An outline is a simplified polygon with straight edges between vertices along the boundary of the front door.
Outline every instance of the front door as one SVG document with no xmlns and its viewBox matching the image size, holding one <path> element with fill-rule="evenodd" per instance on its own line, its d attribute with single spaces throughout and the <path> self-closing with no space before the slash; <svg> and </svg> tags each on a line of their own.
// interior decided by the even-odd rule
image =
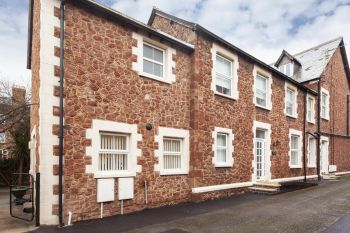
<svg viewBox="0 0 350 233">
<path fill-rule="evenodd" d="M 256 176 L 256 180 L 265 180 L 266 178 L 266 140 L 265 131 L 261 130 L 256 130 L 255 147 L 255 158 Z"/>
<path fill-rule="evenodd" d="M 321 161 L 320 166 L 321 164 L 320 169 L 321 173 L 327 173 L 329 172 L 328 168 L 329 166 L 329 162 L 328 145 L 328 141 L 324 140 L 321 140 L 320 163 Z"/>
</svg>

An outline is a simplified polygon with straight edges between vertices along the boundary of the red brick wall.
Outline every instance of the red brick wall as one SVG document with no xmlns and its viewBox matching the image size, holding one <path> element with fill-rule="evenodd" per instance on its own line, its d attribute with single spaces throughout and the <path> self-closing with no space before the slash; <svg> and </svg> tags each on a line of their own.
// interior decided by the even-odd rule
<svg viewBox="0 0 350 233">
<path fill-rule="evenodd" d="M 124 202 L 125 212 L 139 210 L 146 207 L 144 197 L 144 181 L 148 180 L 148 207 L 152 207 L 186 201 L 190 199 L 190 189 L 187 175 L 160 176 L 158 172 L 154 172 L 154 164 L 158 162 L 154 155 L 154 150 L 159 148 L 154 139 L 159 126 L 188 129 L 190 128 L 190 104 L 191 56 L 177 48 L 176 55 L 173 59 L 177 62 L 174 72 L 176 76 L 176 82 L 170 85 L 139 76 L 132 69 L 133 56 L 131 46 L 135 44 L 131 29 L 117 22 L 113 22 L 98 14 L 90 12 L 82 7 L 68 4 L 66 8 L 65 82 L 65 122 L 66 128 L 64 144 L 65 149 L 64 168 L 64 214 L 72 210 L 74 221 L 100 217 L 100 205 L 96 200 L 96 181 L 91 174 L 85 174 L 85 165 L 91 163 L 90 158 L 86 156 L 85 149 L 91 142 L 85 138 L 86 130 L 90 128 L 93 119 L 108 120 L 138 125 L 138 133 L 142 134 L 142 142 L 137 145 L 142 151 L 142 156 L 137 163 L 142 166 L 142 173 L 137 175 L 135 181 L 135 199 Z M 116 201 L 104 205 L 105 216 L 120 213 L 120 204 Z M 153 124 L 154 129 L 148 132 L 145 127 L 148 122 Z M 151 101 L 145 101 L 145 97 L 149 93 Z"/>
</svg>

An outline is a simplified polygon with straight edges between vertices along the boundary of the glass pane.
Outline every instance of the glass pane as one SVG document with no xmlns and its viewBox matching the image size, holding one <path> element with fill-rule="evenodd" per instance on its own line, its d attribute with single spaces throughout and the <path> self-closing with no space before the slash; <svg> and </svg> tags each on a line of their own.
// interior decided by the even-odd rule
<svg viewBox="0 0 350 233">
<path fill-rule="evenodd" d="M 163 144 L 163 150 L 166 152 L 180 152 L 181 150 L 181 140 L 175 139 L 164 139 Z"/>
<path fill-rule="evenodd" d="M 265 131 L 261 130 L 256 130 L 256 138 L 265 139 Z"/>
<path fill-rule="evenodd" d="M 154 72 L 153 74 L 160 77 L 163 77 L 163 66 L 158 64 L 153 63 L 155 64 L 153 64 L 154 68 Z"/>
<path fill-rule="evenodd" d="M 150 74 L 153 74 L 153 63 L 149 61 L 144 59 L 143 62 L 143 71 Z"/>
<path fill-rule="evenodd" d="M 153 59 L 153 49 L 152 47 L 145 44 L 143 46 L 143 56 L 150 59 Z"/>
<path fill-rule="evenodd" d="M 298 165 L 298 151 L 292 151 L 291 156 L 291 164 L 294 165 Z"/>
<path fill-rule="evenodd" d="M 258 89 L 262 91 L 266 91 L 267 82 L 266 78 L 262 77 L 259 75 L 257 75 L 256 80 L 256 85 L 257 89 Z"/>
<path fill-rule="evenodd" d="M 163 51 L 153 48 L 154 54 L 154 60 L 159 62 L 162 63 L 163 63 Z"/>
<path fill-rule="evenodd" d="M 226 162 L 226 149 L 217 149 L 217 162 L 222 163 Z"/>
<path fill-rule="evenodd" d="M 223 58 L 220 56 L 216 56 L 216 72 L 220 73 L 221 74 L 226 76 L 231 77 L 231 61 L 228 60 Z"/>
<path fill-rule="evenodd" d="M 223 77 L 219 74 L 217 74 L 216 77 L 216 91 L 223 94 L 230 95 L 231 95 L 231 80 Z"/>
<path fill-rule="evenodd" d="M 286 75 L 289 76 L 291 75 L 291 64 L 286 64 Z"/>
<path fill-rule="evenodd" d="M 289 89 L 287 89 L 287 100 L 291 102 L 294 102 L 294 94 L 295 94 L 293 90 Z"/>
<path fill-rule="evenodd" d="M 257 90 L 256 95 L 256 102 L 257 104 L 262 106 L 266 106 L 266 92 L 263 92 L 259 90 Z"/>
<path fill-rule="evenodd" d="M 285 103 L 287 104 L 286 109 L 287 114 L 289 115 L 293 115 L 293 110 L 294 112 L 293 108 L 293 104 L 290 102 Z"/>
<path fill-rule="evenodd" d="M 222 146 L 226 147 L 227 141 L 227 135 L 223 134 L 218 134 L 217 137 L 217 146 Z"/>
<path fill-rule="evenodd" d="M 291 149 L 298 149 L 298 145 L 299 137 L 297 136 L 292 136 L 291 139 Z"/>
<path fill-rule="evenodd" d="M 118 135 L 101 135 L 101 149 L 104 150 L 126 150 L 127 148 L 127 141 L 126 136 Z"/>
</svg>

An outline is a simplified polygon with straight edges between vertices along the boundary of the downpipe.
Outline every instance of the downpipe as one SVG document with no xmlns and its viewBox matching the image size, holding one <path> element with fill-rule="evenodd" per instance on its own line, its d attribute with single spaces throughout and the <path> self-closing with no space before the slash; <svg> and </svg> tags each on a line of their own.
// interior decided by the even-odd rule
<svg viewBox="0 0 350 233">
<path fill-rule="evenodd" d="M 63 183 L 62 179 L 63 173 L 63 149 L 64 127 L 63 123 L 64 113 L 63 99 L 64 91 L 64 39 L 64 14 L 65 0 L 61 0 L 60 9 L 60 73 L 59 84 L 60 88 L 59 97 L 59 106 L 60 110 L 59 119 L 59 185 L 58 183 L 59 189 L 58 201 L 59 207 L 58 211 L 59 217 L 59 227 L 63 227 L 63 202 L 62 198 L 63 194 Z"/>
</svg>

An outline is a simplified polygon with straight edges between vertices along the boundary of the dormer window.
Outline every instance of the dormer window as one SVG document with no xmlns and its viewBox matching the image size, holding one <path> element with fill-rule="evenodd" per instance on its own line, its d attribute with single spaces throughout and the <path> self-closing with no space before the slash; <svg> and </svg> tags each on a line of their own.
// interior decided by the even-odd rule
<svg viewBox="0 0 350 233">
<path fill-rule="evenodd" d="M 293 76 L 294 70 L 294 68 L 293 63 L 287 63 L 289 64 L 285 64 L 279 67 L 279 71 L 290 77 Z"/>
</svg>

